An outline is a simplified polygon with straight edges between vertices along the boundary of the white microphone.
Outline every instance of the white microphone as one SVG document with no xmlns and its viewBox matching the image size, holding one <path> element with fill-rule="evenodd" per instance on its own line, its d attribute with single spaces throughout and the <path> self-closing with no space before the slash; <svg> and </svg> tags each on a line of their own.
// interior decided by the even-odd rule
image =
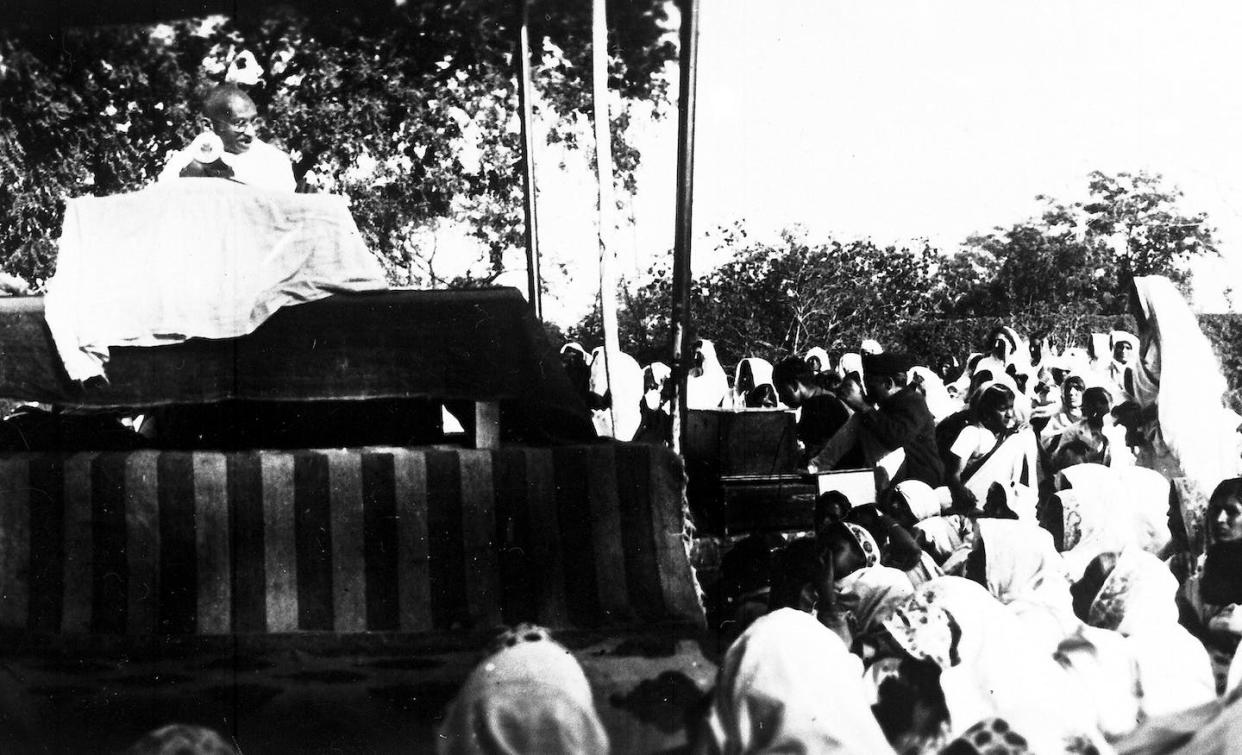
<svg viewBox="0 0 1242 755">
<path fill-rule="evenodd" d="M 215 162 L 220 159 L 224 151 L 222 141 L 218 135 L 210 131 L 206 131 L 197 136 L 190 145 L 190 153 L 194 160 L 205 164 Z"/>
</svg>

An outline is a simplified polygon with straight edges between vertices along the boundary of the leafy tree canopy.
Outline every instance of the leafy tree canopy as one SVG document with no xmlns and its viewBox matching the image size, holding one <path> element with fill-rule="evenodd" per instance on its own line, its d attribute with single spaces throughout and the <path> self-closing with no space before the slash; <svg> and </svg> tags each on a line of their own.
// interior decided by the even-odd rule
<svg viewBox="0 0 1242 755">
<path fill-rule="evenodd" d="M 859 344 L 865 337 L 891 341 L 907 322 L 922 317 L 932 305 L 936 252 L 927 245 L 915 248 L 881 247 L 868 240 L 811 242 L 801 229 L 786 231 L 775 244 L 748 240 L 744 229 L 738 226 L 724 231 L 720 244 L 737 247 L 729 261 L 695 280 L 691 292 L 695 332 L 715 342 L 719 356 L 726 365 L 751 354 L 771 359 L 819 345 Z M 652 270 L 652 280 L 626 296 L 618 319 L 623 349 L 647 359 L 666 359 L 672 278 L 661 265 Z M 590 344 L 599 342 L 597 312 L 569 332 L 571 336 Z"/>
<path fill-rule="evenodd" d="M 1116 320 L 1126 312 L 1126 286 L 1133 275 L 1164 274 L 1184 285 L 1188 282 L 1187 261 L 1216 252 L 1212 231 L 1204 214 L 1188 214 L 1179 208 L 1180 191 L 1166 187 L 1160 177 L 1140 173 L 1111 175 L 1091 173 L 1088 201 L 1066 205 L 1042 197 L 1046 207 L 1039 217 L 966 240 L 961 249 L 945 255 L 925 244 L 914 248 L 881 247 L 870 241 L 810 241 L 802 231 L 787 231 L 776 245 L 753 242 L 741 225 L 723 229 L 718 240 L 729 261 L 693 281 L 691 307 L 694 331 L 715 341 L 725 364 L 750 355 L 772 359 L 817 346 L 855 350 L 864 338 L 875 338 L 888 345 L 928 353 L 926 333 L 910 325 L 937 318 L 972 318 L 1013 325 L 1020 331 L 1064 345 L 1081 341 L 1083 330 Z M 626 293 L 618 319 L 623 347 L 642 361 L 667 360 L 671 283 L 665 267 L 652 268 L 649 282 Z M 568 334 L 586 344 L 599 343 L 599 313 L 593 313 Z M 976 344 L 957 344 L 963 352 Z M 913 332 L 921 342 L 907 342 Z M 934 353 L 949 352 L 939 344 Z"/>
<path fill-rule="evenodd" d="M 1108 175 L 1096 171 L 1089 175 L 1089 200 L 1066 205 L 1042 197 L 1047 206 L 1040 217 L 966 241 L 964 249 L 944 264 L 945 313 L 957 316 L 1002 316 L 1024 321 L 1055 311 L 1066 316 L 1124 314 L 1126 287 L 1134 275 L 1166 275 L 1184 287 L 1189 283 L 1188 261 L 1199 256 L 1217 254 L 1213 233 L 1204 213 L 1187 214 L 1177 206 L 1182 192 L 1165 186 L 1161 177 L 1144 173 Z"/>
</svg>

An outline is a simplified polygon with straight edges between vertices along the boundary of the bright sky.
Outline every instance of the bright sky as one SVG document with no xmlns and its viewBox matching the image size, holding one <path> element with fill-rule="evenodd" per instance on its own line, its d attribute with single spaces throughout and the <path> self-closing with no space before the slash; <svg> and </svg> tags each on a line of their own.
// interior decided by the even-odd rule
<svg viewBox="0 0 1242 755">
<path fill-rule="evenodd" d="M 1196 284 L 1196 304 L 1203 310 L 1224 309 L 1220 283 L 1232 283 L 1242 299 L 1242 35 L 1242 5 L 1229 2 L 976 1 L 708 0 L 702 3 L 694 220 L 697 240 L 716 226 L 742 219 L 761 237 L 797 223 L 813 235 L 868 236 L 885 243 L 926 237 L 942 249 L 951 249 L 968 236 L 1036 214 L 1038 193 L 1069 201 L 1082 197 L 1090 170 L 1157 172 L 1184 191 L 1183 209 L 1207 211 L 1227 260 L 1208 265 Z M 644 127 L 636 137 L 644 156 L 633 224 L 616 239 L 622 270 L 641 271 L 652 257 L 665 254 L 672 244 L 676 121 L 671 118 Z M 575 247 L 575 260 L 590 259 L 582 224 L 592 217 L 593 194 L 575 179 L 576 188 L 555 188 L 541 176 L 542 232 L 549 253 Z M 594 279 L 575 275 L 584 292 Z M 696 273 L 712 262 L 700 254 Z"/>
</svg>

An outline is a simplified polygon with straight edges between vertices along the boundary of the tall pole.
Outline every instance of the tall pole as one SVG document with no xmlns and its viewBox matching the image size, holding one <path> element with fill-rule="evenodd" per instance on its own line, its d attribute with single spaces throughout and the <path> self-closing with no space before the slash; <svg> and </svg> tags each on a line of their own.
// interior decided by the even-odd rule
<svg viewBox="0 0 1242 755">
<path fill-rule="evenodd" d="M 693 198 L 695 105 L 698 38 L 699 0 L 681 0 L 678 150 L 671 324 L 672 374 L 674 389 L 671 445 L 674 452 L 681 453 L 687 411 L 686 390 L 689 365 L 686 360 L 689 351 L 690 295 L 692 248 L 692 212 Z"/>
<path fill-rule="evenodd" d="M 617 319 L 617 282 L 614 254 L 609 244 L 613 206 L 613 180 L 610 121 L 608 99 L 608 54 L 605 0 L 593 0 L 592 19 L 592 75 L 594 132 L 598 191 L 598 206 L 597 213 L 601 312 L 603 329 L 605 366 L 609 390 L 615 385 L 614 372 L 618 362 L 619 346 Z M 617 429 L 615 405 L 616 395 L 613 391 L 609 410 L 615 438 Z"/>
<path fill-rule="evenodd" d="M 542 290 L 537 220 L 532 95 L 528 14 L 529 0 L 517 0 L 520 6 L 520 22 L 518 28 L 518 87 L 523 158 L 524 209 L 525 213 L 525 239 L 527 258 L 528 300 L 536 319 L 542 320 Z"/>
</svg>

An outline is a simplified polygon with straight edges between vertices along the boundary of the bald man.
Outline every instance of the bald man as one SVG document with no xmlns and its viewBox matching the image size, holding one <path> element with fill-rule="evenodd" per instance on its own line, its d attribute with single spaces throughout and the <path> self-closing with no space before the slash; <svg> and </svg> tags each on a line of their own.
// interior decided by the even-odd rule
<svg viewBox="0 0 1242 755">
<path fill-rule="evenodd" d="M 296 187 L 288 154 L 256 137 L 260 125 L 256 106 L 249 96 L 235 85 L 227 84 L 212 89 L 204 99 L 202 106 L 203 124 L 219 137 L 223 147 L 223 153 L 220 160 L 232 173 L 231 177 L 240 182 L 263 189 L 293 192 Z M 195 160 L 189 147 L 171 155 L 158 180 L 162 182 L 182 177 L 220 175 L 219 166 L 209 166 Z"/>
</svg>

